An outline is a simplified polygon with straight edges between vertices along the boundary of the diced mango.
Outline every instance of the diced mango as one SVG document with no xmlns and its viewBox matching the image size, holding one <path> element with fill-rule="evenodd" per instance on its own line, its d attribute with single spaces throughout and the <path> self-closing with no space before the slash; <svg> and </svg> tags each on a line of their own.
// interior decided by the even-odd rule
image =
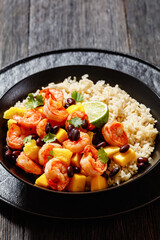
<svg viewBox="0 0 160 240">
<path fill-rule="evenodd" d="M 107 188 L 108 185 L 107 182 L 106 178 L 101 176 L 94 176 L 96 177 L 92 177 L 91 180 L 91 191 L 101 190 L 102 189 Z"/>
<path fill-rule="evenodd" d="M 31 141 L 26 143 L 23 149 L 24 153 L 30 158 L 35 161 L 39 160 L 38 159 L 38 153 L 40 149 L 41 148 L 36 145 L 36 142 L 33 138 Z"/>
<path fill-rule="evenodd" d="M 62 148 L 53 148 L 53 155 L 56 159 L 56 157 L 60 159 L 68 166 L 70 165 L 72 154 L 73 154 L 70 150 Z"/>
<path fill-rule="evenodd" d="M 9 130 L 10 126 L 14 123 L 17 123 L 17 121 L 13 119 L 9 119 L 7 123 L 8 128 Z"/>
<path fill-rule="evenodd" d="M 68 139 L 68 135 L 66 131 L 64 129 L 60 128 L 57 133 L 56 136 L 57 140 L 61 143 L 66 140 Z"/>
<path fill-rule="evenodd" d="M 90 131 L 88 131 L 87 134 L 88 134 L 90 138 L 90 142 L 92 143 L 92 139 L 93 139 L 94 132 Z"/>
<path fill-rule="evenodd" d="M 72 156 L 71 161 L 71 165 L 75 166 L 76 167 L 80 167 L 80 160 L 82 156 L 80 153 L 76 153 Z"/>
<path fill-rule="evenodd" d="M 49 186 L 47 179 L 45 175 L 45 173 L 43 174 L 38 178 L 36 179 L 35 184 L 42 187 L 48 188 Z"/>
<path fill-rule="evenodd" d="M 74 175 L 71 179 L 68 186 L 68 190 L 72 192 L 83 192 L 85 189 L 86 180 L 86 176 L 79 174 L 74 174 Z"/>
<path fill-rule="evenodd" d="M 91 181 L 92 177 L 91 176 L 87 176 L 86 179 L 86 186 L 85 187 L 86 191 L 90 191 L 91 189 Z"/>
<path fill-rule="evenodd" d="M 69 114 L 75 111 L 85 111 L 83 106 L 80 102 L 79 104 L 74 105 L 76 104 L 74 104 L 68 107 L 66 110 Z"/>
<path fill-rule="evenodd" d="M 129 149 L 127 152 L 123 153 L 118 152 L 113 155 L 113 159 L 115 162 L 116 163 L 121 166 L 123 167 L 129 163 L 130 161 L 135 159 L 136 158 L 136 154 L 134 150 L 130 148 Z"/>
<path fill-rule="evenodd" d="M 25 111 L 27 110 L 25 108 L 11 107 L 9 109 L 4 112 L 4 114 L 3 118 L 7 119 L 11 119 L 15 114 L 19 114 L 17 115 L 23 116 Z"/>
<path fill-rule="evenodd" d="M 106 152 L 108 157 L 111 158 L 112 158 L 112 157 L 115 153 L 119 152 L 120 148 L 117 146 L 106 146 L 108 147 L 104 147 L 104 151 Z"/>
</svg>

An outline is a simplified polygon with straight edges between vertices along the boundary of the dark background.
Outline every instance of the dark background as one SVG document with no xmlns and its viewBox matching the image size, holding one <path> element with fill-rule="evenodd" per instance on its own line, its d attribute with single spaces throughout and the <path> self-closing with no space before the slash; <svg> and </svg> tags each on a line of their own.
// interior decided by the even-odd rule
<svg viewBox="0 0 160 240">
<path fill-rule="evenodd" d="M 96 48 L 117 51 L 135 56 L 147 61 L 160 67 L 160 0 L 154 0 L 89 0 L 29 0 L 0 0 L 0 67 L 2 67 L 24 57 L 41 52 L 50 50 L 70 48 Z M 0 218 L 0 239 L 10 240 L 33 239 L 125 239 L 137 239 L 156 240 L 160 239 L 160 200 L 159 200 L 147 206 L 127 214 L 107 219 L 75 222 L 65 221 L 59 221 L 33 216 L 22 212 L 0 201 L 0 207 L 1 211 Z"/>
</svg>

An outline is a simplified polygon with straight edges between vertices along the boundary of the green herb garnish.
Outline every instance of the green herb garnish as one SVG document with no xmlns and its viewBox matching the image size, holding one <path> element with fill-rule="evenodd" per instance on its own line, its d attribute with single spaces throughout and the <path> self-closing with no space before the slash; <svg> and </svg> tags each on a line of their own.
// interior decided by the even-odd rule
<svg viewBox="0 0 160 240">
<path fill-rule="evenodd" d="M 105 151 L 103 147 L 101 147 L 98 151 L 98 159 L 103 163 L 107 163 L 109 159 L 106 152 Z"/>
<path fill-rule="evenodd" d="M 49 161 L 53 156 L 53 150 L 49 152 L 49 155 L 47 160 Z"/>
<path fill-rule="evenodd" d="M 74 91 L 71 93 L 71 97 L 77 102 L 82 102 L 84 97 L 83 96 L 80 92 Z"/>
<path fill-rule="evenodd" d="M 76 128 L 77 128 L 82 125 L 83 122 L 81 118 L 77 117 L 72 118 L 71 120 L 67 120 L 67 122 L 68 122 L 74 126 Z"/>
<path fill-rule="evenodd" d="M 42 140 L 46 143 L 50 143 L 55 141 L 56 139 L 56 135 L 49 132 L 47 135 L 46 134 Z"/>
<path fill-rule="evenodd" d="M 25 144 L 31 141 L 32 137 L 32 135 L 30 135 L 28 136 L 23 139 L 23 144 Z"/>
<path fill-rule="evenodd" d="M 25 105 L 25 106 L 27 109 L 31 108 L 35 108 L 39 106 L 44 105 L 44 99 L 42 95 L 37 95 L 35 98 L 32 93 L 29 93 L 27 99 L 28 101 Z"/>
</svg>

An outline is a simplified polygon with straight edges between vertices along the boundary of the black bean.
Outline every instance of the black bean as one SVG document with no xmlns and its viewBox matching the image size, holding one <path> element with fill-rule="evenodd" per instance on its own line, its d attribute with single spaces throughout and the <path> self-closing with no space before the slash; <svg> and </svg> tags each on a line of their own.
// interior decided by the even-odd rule
<svg viewBox="0 0 160 240">
<path fill-rule="evenodd" d="M 81 169 L 78 167 L 74 167 L 74 173 L 80 173 Z"/>
<path fill-rule="evenodd" d="M 12 152 L 9 148 L 5 153 L 5 157 L 7 160 L 11 159 L 12 155 Z"/>
<path fill-rule="evenodd" d="M 97 132 L 93 134 L 92 143 L 93 145 L 97 145 L 101 142 L 104 141 L 103 135 L 101 133 Z"/>
<path fill-rule="evenodd" d="M 110 177 L 113 177 L 114 176 L 119 172 L 120 168 L 119 167 L 115 167 L 110 173 Z"/>
<path fill-rule="evenodd" d="M 122 153 L 124 153 L 128 151 L 130 147 L 127 143 L 126 145 L 123 145 L 122 148 L 121 146 L 119 151 Z"/>
<path fill-rule="evenodd" d="M 69 132 L 69 134 L 68 135 L 70 140 L 73 141 L 77 141 L 80 137 L 80 131 L 78 129 L 74 128 Z"/>
<path fill-rule="evenodd" d="M 99 132 L 99 128 L 96 127 L 91 131 L 95 133 L 98 132 Z"/>
<path fill-rule="evenodd" d="M 38 138 L 36 141 L 36 145 L 39 146 L 43 146 L 45 142 L 42 140 L 40 139 L 42 138 Z"/>
<path fill-rule="evenodd" d="M 88 122 L 85 118 L 82 122 L 82 127 L 83 129 L 87 129 L 88 127 Z"/>
<path fill-rule="evenodd" d="M 47 123 L 45 128 L 45 132 L 48 134 L 51 130 L 52 127 L 50 123 Z"/>
<path fill-rule="evenodd" d="M 142 162 L 137 164 L 138 168 L 138 170 L 139 172 L 143 170 L 144 170 L 145 166 L 146 167 L 145 163 Z"/>
<path fill-rule="evenodd" d="M 64 107 L 65 107 L 65 109 L 69 107 L 70 106 L 67 102 Z"/>
<path fill-rule="evenodd" d="M 60 127 L 59 126 L 55 126 L 51 128 L 50 132 L 54 134 L 56 134 L 58 131 Z"/>
<path fill-rule="evenodd" d="M 67 128 L 67 131 L 69 132 L 75 127 L 71 124 L 69 124 Z"/>
<path fill-rule="evenodd" d="M 12 156 L 16 156 L 14 157 L 16 158 L 20 155 L 21 151 L 17 150 L 16 150 L 12 152 Z"/>
<path fill-rule="evenodd" d="M 137 160 L 138 163 L 141 163 L 148 164 L 148 158 L 143 157 L 139 157 Z"/>
<path fill-rule="evenodd" d="M 72 98 L 68 98 L 67 101 L 68 104 L 71 105 L 75 104 L 75 100 Z"/>
<path fill-rule="evenodd" d="M 105 141 L 100 142 L 99 144 L 97 144 L 96 148 L 98 149 L 102 147 L 104 148 L 107 144 Z"/>
<path fill-rule="evenodd" d="M 105 172 L 101 175 L 104 177 L 107 179 L 108 179 L 108 176 L 106 172 Z"/>
<path fill-rule="evenodd" d="M 32 139 L 37 140 L 39 137 L 37 134 L 32 134 Z"/>
<path fill-rule="evenodd" d="M 72 166 L 68 166 L 67 169 L 67 173 L 69 178 L 73 177 L 74 173 L 73 167 Z"/>
</svg>

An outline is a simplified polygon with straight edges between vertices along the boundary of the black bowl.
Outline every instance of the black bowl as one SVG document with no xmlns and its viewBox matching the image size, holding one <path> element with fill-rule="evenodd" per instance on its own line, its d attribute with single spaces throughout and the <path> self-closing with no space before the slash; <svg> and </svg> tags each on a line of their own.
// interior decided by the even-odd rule
<svg viewBox="0 0 160 240">
<path fill-rule="evenodd" d="M 158 120 L 160 119 L 160 99 L 155 93 L 139 80 L 133 77 L 118 71 L 101 67 L 93 66 L 84 66 L 69 66 L 59 67 L 40 72 L 30 76 L 24 79 L 15 85 L 1 98 L 0 103 L 0 119 L 1 117 L 0 126 L 0 155 L 1 161 L 4 167 L 12 174 L 20 180 L 30 185 L 32 189 L 33 194 L 35 194 L 39 191 L 43 191 L 43 196 L 49 194 L 48 196 L 55 194 L 56 198 L 55 202 L 56 201 L 64 201 L 63 197 L 67 198 L 72 203 L 75 201 L 79 201 L 77 197 L 84 201 L 89 195 L 91 199 L 96 195 L 97 201 L 101 201 L 106 198 L 113 206 L 114 202 L 114 199 L 123 195 L 123 200 L 127 193 L 135 188 L 135 192 L 138 187 L 140 192 L 141 186 L 145 190 L 143 179 L 149 177 L 149 172 L 154 170 L 159 163 L 160 155 L 160 144 L 159 133 L 156 139 L 155 149 L 152 155 L 153 161 L 144 171 L 137 174 L 130 180 L 124 183 L 119 186 L 113 187 L 99 191 L 83 193 L 74 193 L 56 192 L 52 190 L 44 189 L 40 189 L 34 185 L 35 178 L 29 174 L 25 173 L 24 171 L 17 167 L 11 162 L 7 161 L 3 156 L 3 152 L 2 150 L 5 145 L 6 140 L 6 120 L 3 119 L 3 113 L 10 107 L 14 105 L 17 101 L 22 100 L 27 97 L 28 93 L 34 92 L 39 89 L 43 86 L 47 86 L 51 82 L 59 83 L 65 78 L 69 76 L 76 76 L 78 80 L 85 74 L 89 74 L 89 78 L 95 82 L 98 80 L 104 80 L 112 86 L 116 86 L 114 85 L 117 84 L 124 90 L 139 102 L 144 104 L 151 109 L 151 112 L 154 118 Z M 66 212 L 64 215 L 74 217 L 74 214 L 79 217 L 85 215 L 83 209 L 79 208 L 78 213 L 74 213 Z M 106 213 L 102 214 L 103 208 L 99 206 L 96 211 L 99 216 L 105 215 Z M 160 132 L 160 121 L 157 121 L 156 127 Z M 89 215 L 92 216 L 91 209 Z M 54 208 L 54 215 L 56 210 L 55 208 Z M 109 211 L 109 208 L 105 210 L 105 211 Z M 123 201 L 122 205 L 126 203 Z M 87 208 L 90 206 L 87 204 Z M 96 216 L 95 212 L 93 215 Z"/>
</svg>

